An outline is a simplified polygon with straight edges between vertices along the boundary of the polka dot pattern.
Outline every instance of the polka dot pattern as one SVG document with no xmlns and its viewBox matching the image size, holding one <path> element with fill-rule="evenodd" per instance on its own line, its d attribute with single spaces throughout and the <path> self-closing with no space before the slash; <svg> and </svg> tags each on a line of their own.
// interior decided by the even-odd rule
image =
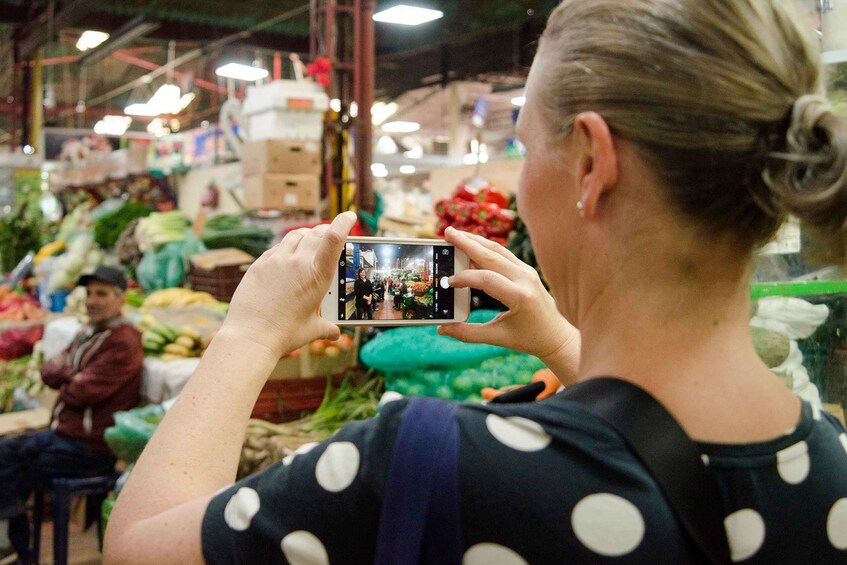
<svg viewBox="0 0 847 565">
<path fill-rule="evenodd" d="M 801 441 L 793 445 L 778 452 L 777 455 L 777 469 L 780 476 L 787 483 L 796 485 L 802 483 L 809 476 L 810 462 L 808 454 L 808 446 L 805 441 Z"/>
<path fill-rule="evenodd" d="M 401 393 L 394 391 L 386 391 L 381 397 L 378 405 L 382 406 L 391 402 L 403 399 L 405 397 Z"/>
<path fill-rule="evenodd" d="M 811 406 L 814 420 L 819 421 L 822 419 L 821 409 L 817 406 L 817 405 L 813 404 Z"/>
<path fill-rule="evenodd" d="M 701 456 L 701 460 L 702 460 L 704 465 L 708 466 L 710 462 L 709 456 L 706 454 L 702 454 Z"/>
<path fill-rule="evenodd" d="M 321 541 L 313 534 L 304 530 L 299 530 L 290 533 L 283 538 L 280 545 L 282 552 L 287 560 L 292 565 L 328 565 L 330 561 L 326 549 Z"/>
<path fill-rule="evenodd" d="M 846 453 L 847 451 L 847 434 L 842 433 L 839 437 L 840 442 Z"/>
<path fill-rule="evenodd" d="M 249 527 L 253 518 L 260 509 L 260 499 L 258 494 L 254 489 L 247 487 L 241 487 L 230 499 L 225 508 L 224 513 L 224 519 L 227 525 L 234 530 L 239 531 L 244 531 Z"/>
<path fill-rule="evenodd" d="M 296 456 L 301 455 L 307 453 L 316 447 L 320 443 L 316 442 L 311 442 L 302 445 L 296 449 L 293 453 L 285 457 L 282 461 L 284 465 L 290 465 Z"/>
<path fill-rule="evenodd" d="M 489 433 L 501 443 L 515 450 L 527 452 L 541 451 L 551 443 L 551 436 L 546 433 L 541 425 L 534 421 L 521 417 L 502 417 L 492 413 L 486 417 L 485 423 Z"/>
<path fill-rule="evenodd" d="M 462 561 L 463 565 L 527 565 L 527 563 L 519 554 L 507 547 L 493 543 L 479 543 L 468 549 L 465 553 Z"/>
<path fill-rule="evenodd" d="M 734 562 L 742 561 L 751 557 L 759 551 L 765 541 L 765 524 L 760 514 L 753 509 L 745 508 L 731 514 L 725 519 L 724 524 L 727 534 L 731 557 Z"/>
<path fill-rule="evenodd" d="M 830 542 L 837 550 L 847 550 L 847 498 L 841 498 L 833 505 L 828 514 L 827 523 L 827 535 Z"/>
<path fill-rule="evenodd" d="M 583 498 L 574 508 L 571 517 L 572 528 L 580 542 L 595 553 L 605 556 L 621 556 L 632 552 L 642 541 L 645 531 L 645 524 L 641 513 L 631 502 L 620 496 L 609 493 L 596 493 Z"/>
<path fill-rule="evenodd" d="M 337 442 L 329 445 L 318 461 L 315 472 L 316 478 L 320 486 L 330 492 L 341 492 L 352 484 L 358 472 L 360 461 L 360 454 L 354 443 L 348 442 Z"/>
</svg>

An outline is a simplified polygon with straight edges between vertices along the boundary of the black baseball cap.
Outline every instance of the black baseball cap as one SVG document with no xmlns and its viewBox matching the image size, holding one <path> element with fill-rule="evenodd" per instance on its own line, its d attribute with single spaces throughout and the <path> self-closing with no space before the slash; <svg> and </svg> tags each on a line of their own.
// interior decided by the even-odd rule
<svg viewBox="0 0 847 565">
<path fill-rule="evenodd" d="M 78 281 L 77 286 L 86 286 L 92 281 L 102 282 L 116 286 L 123 290 L 127 290 L 127 281 L 122 270 L 115 268 L 102 266 L 97 268 L 93 273 L 83 275 Z"/>
</svg>

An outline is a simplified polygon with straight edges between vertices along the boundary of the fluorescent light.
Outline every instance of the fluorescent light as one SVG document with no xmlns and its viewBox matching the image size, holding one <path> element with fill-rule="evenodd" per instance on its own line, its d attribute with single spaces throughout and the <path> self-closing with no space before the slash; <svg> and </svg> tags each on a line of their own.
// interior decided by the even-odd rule
<svg viewBox="0 0 847 565">
<path fill-rule="evenodd" d="M 104 32 L 87 30 L 82 33 L 76 44 L 77 50 L 84 51 L 95 48 L 108 39 L 110 35 Z"/>
<path fill-rule="evenodd" d="M 147 131 L 153 135 L 160 137 L 166 134 L 170 133 L 170 129 L 166 125 L 164 120 L 160 118 L 156 118 L 150 122 L 147 127 Z"/>
<path fill-rule="evenodd" d="M 387 104 L 383 102 L 376 102 L 372 107 L 371 111 L 372 117 L 372 123 L 375 125 L 379 125 L 386 121 L 390 117 L 396 113 L 398 106 L 395 102 L 392 102 Z"/>
<path fill-rule="evenodd" d="M 516 96 L 511 99 L 511 103 L 515 106 L 521 106 L 521 107 L 525 104 L 526 98 L 525 100 L 525 96 Z"/>
<path fill-rule="evenodd" d="M 179 103 L 179 108 L 178 112 L 185 110 L 190 103 L 196 98 L 196 93 L 190 92 L 181 96 Z"/>
<path fill-rule="evenodd" d="M 329 105 L 331 110 L 337 113 L 341 113 L 341 103 L 340 99 L 336 98 L 332 98 L 334 99 L 331 99 Z"/>
<path fill-rule="evenodd" d="M 416 171 L 416 167 L 412 165 L 402 165 L 399 169 L 401 174 L 407 174 L 405 175 L 414 174 Z"/>
<path fill-rule="evenodd" d="M 416 122 L 400 121 L 395 121 L 393 122 L 389 122 L 382 125 L 382 131 L 389 133 L 409 133 L 417 131 L 421 128 L 420 124 Z"/>
<path fill-rule="evenodd" d="M 384 135 L 379 137 L 375 145 L 375 151 L 380 154 L 395 154 L 399 152 L 399 148 L 396 142 L 389 136 Z"/>
<path fill-rule="evenodd" d="M 404 152 L 404 157 L 411 159 L 419 159 L 423 157 L 423 147 L 419 145 L 413 147 L 409 150 Z"/>
<path fill-rule="evenodd" d="M 463 158 L 463 163 L 466 165 L 475 165 L 479 163 L 479 159 L 477 155 L 472 153 L 467 153 Z"/>
<path fill-rule="evenodd" d="M 381 163 L 373 163 L 371 166 L 371 171 L 374 177 L 385 177 L 389 174 L 385 165 Z"/>
<path fill-rule="evenodd" d="M 163 84 L 156 92 L 147 103 L 148 106 L 158 110 L 158 114 L 173 114 L 179 112 L 181 105 L 181 92 L 179 86 L 172 84 Z"/>
<path fill-rule="evenodd" d="M 120 136 L 124 134 L 132 122 L 132 118 L 128 116 L 106 115 L 94 125 L 94 132 L 100 135 Z"/>
<path fill-rule="evenodd" d="M 270 73 L 265 69 L 237 63 L 230 63 L 216 68 L 216 74 L 219 76 L 248 81 L 255 81 L 263 79 L 267 77 Z"/>
<path fill-rule="evenodd" d="M 156 116 L 159 114 L 158 110 L 152 107 L 147 103 L 135 103 L 127 106 L 124 110 L 125 114 L 132 116 L 140 116 L 151 117 Z"/>
<path fill-rule="evenodd" d="M 442 11 L 400 4 L 391 8 L 384 10 L 373 15 L 373 20 L 379 22 L 414 26 L 438 19 L 444 16 Z"/>
</svg>

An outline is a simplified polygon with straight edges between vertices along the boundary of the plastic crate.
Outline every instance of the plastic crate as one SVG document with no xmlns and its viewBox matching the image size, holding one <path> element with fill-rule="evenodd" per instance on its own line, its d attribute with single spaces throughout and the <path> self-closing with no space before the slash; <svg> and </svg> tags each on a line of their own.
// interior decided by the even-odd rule
<svg viewBox="0 0 847 565">
<path fill-rule="evenodd" d="M 314 412 L 320 405 L 325 395 L 328 377 L 319 376 L 315 377 L 290 379 L 276 379 L 268 380 L 260 393 L 253 410 L 251 417 L 278 423 L 298 419 L 309 413 Z M 339 387 L 345 378 L 346 372 L 330 377 L 333 389 Z"/>
</svg>

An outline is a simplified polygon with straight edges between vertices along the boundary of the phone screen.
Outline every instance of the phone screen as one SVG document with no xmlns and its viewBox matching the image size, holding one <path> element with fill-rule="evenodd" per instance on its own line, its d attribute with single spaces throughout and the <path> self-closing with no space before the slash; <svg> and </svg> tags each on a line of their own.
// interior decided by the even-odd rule
<svg viewBox="0 0 847 565">
<path fill-rule="evenodd" d="M 454 289 L 448 285 L 447 278 L 454 273 L 455 251 L 451 245 L 428 245 L 391 243 L 353 242 L 348 241 L 338 263 L 338 320 L 441 320 L 454 318 Z"/>
</svg>

